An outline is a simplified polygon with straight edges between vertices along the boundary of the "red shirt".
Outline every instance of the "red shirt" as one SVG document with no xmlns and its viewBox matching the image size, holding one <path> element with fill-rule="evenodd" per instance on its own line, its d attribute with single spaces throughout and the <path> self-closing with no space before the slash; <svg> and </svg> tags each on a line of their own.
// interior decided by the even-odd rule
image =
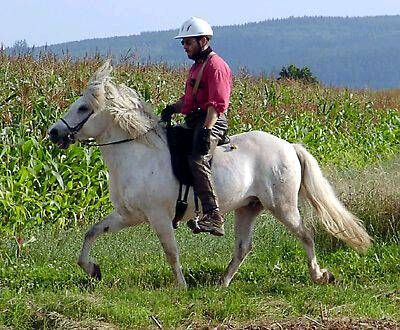
<svg viewBox="0 0 400 330">
<path fill-rule="evenodd" d="M 227 111 L 232 85 L 232 74 L 230 68 L 222 58 L 216 54 L 215 54 L 209 58 L 202 75 L 196 97 L 197 102 L 196 103 L 193 97 L 192 92 L 196 79 L 198 73 L 203 63 L 194 63 L 190 69 L 188 78 L 186 82 L 184 97 L 182 97 L 183 105 L 181 112 L 187 114 L 194 109 L 200 108 L 207 113 L 208 106 L 213 106 L 219 114 Z"/>
</svg>

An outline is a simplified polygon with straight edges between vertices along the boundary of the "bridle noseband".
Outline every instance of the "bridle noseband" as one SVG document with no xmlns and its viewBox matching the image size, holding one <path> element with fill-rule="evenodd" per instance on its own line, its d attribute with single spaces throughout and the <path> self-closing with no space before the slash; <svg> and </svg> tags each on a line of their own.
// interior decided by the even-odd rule
<svg viewBox="0 0 400 330">
<path fill-rule="evenodd" d="M 75 140 L 75 136 L 81 129 L 84 125 L 89 119 L 94 112 L 95 111 L 91 111 L 86 118 L 84 118 L 81 122 L 76 125 L 72 127 L 62 118 L 60 119 L 65 125 L 68 128 L 69 132 L 68 137 L 73 143 Z"/>
</svg>

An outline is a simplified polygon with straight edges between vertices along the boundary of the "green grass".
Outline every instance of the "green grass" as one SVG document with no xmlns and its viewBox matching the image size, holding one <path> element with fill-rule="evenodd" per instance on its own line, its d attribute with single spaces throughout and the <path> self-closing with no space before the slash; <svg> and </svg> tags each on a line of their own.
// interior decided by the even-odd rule
<svg viewBox="0 0 400 330">
<path fill-rule="evenodd" d="M 394 242 L 378 242 L 363 256 L 345 247 L 328 251 L 320 240 L 316 246 L 321 266 L 329 268 L 339 280 L 336 285 L 314 285 L 309 278 L 305 254 L 299 243 L 279 225 L 264 214 L 258 220 L 254 241 L 254 248 L 228 289 L 221 288 L 217 285 L 230 258 L 233 242 L 232 223 L 230 218 L 226 237 L 217 238 L 206 235 L 192 235 L 183 224 L 177 231 L 183 269 L 190 288 L 186 291 L 175 288 L 173 278 L 157 239 L 149 227 L 143 226 L 99 238 L 92 254 L 102 268 L 104 279 L 100 282 L 92 281 L 82 272 L 75 262 L 80 249 L 84 232 L 77 228 L 59 232 L 54 228 L 45 228 L 29 233 L 37 239 L 23 248 L 21 257 L 16 257 L 16 243 L 10 240 L 0 242 L 1 284 L 0 307 L 0 325 L 14 327 L 18 329 L 55 326 L 60 323 L 99 326 L 112 325 L 123 328 L 155 327 L 152 315 L 166 328 L 185 328 L 190 325 L 226 325 L 237 326 L 274 320 L 294 319 L 305 315 L 318 320 L 322 307 L 329 318 L 341 318 L 346 316 L 378 319 L 384 317 L 400 321 L 399 303 L 400 247 Z"/>
</svg>

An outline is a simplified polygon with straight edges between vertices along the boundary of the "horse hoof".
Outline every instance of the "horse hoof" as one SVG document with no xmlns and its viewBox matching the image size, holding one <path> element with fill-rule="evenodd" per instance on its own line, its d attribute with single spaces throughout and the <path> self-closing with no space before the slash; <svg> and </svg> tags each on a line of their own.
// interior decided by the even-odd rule
<svg viewBox="0 0 400 330">
<path fill-rule="evenodd" d="M 229 287 L 230 283 L 231 280 L 224 278 L 220 281 L 220 286 L 224 288 L 225 288 Z"/>
<path fill-rule="evenodd" d="M 328 271 L 326 271 L 326 273 L 325 271 L 323 275 L 325 282 L 325 283 L 330 284 L 332 284 L 336 282 L 336 280 L 333 274 Z"/>
<path fill-rule="evenodd" d="M 100 281 L 102 277 L 101 273 L 100 268 L 97 264 L 93 264 L 93 268 L 91 273 L 90 276 L 95 279 L 99 281 Z"/>
<path fill-rule="evenodd" d="M 330 284 L 335 283 L 335 279 L 333 274 L 326 270 L 324 272 L 323 270 L 322 276 L 318 279 L 315 282 L 319 284 Z"/>
</svg>

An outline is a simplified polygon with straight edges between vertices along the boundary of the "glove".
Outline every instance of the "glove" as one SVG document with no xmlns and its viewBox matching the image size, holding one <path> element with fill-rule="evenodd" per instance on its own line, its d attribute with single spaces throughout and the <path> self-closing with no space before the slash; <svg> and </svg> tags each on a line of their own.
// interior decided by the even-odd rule
<svg viewBox="0 0 400 330">
<path fill-rule="evenodd" d="M 200 130 L 197 137 L 197 150 L 201 155 L 205 155 L 209 152 L 210 148 L 211 140 L 211 129 L 209 129 L 205 127 L 204 127 L 200 129 Z"/>
<path fill-rule="evenodd" d="M 170 105 L 168 105 L 162 110 L 161 115 L 161 121 L 165 122 L 167 123 L 171 121 L 172 116 L 175 112 L 175 110 L 174 106 Z"/>
</svg>

